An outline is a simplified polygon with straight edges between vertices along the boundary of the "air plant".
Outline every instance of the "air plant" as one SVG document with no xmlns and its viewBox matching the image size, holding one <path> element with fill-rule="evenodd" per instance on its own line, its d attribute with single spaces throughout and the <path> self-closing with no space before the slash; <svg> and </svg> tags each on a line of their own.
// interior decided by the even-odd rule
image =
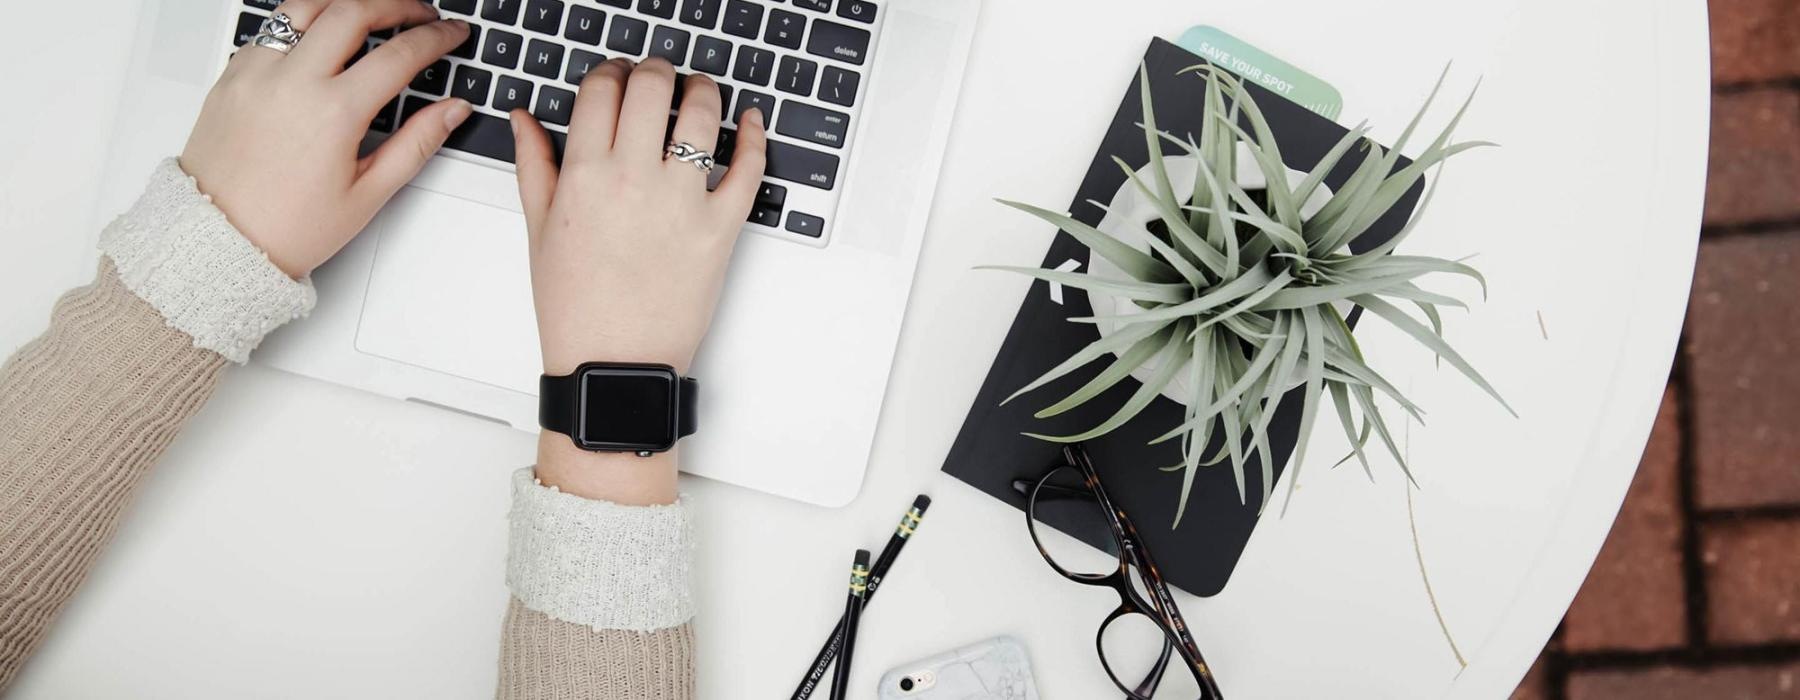
<svg viewBox="0 0 1800 700">
<path fill-rule="evenodd" d="M 1261 453 L 1261 507 L 1271 501 L 1274 456 L 1269 443 L 1270 422 L 1291 390 L 1302 386 L 1300 429 L 1287 496 L 1290 501 L 1318 409 L 1329 396 L 1355 459 L 1373 477 L 1365 450 L 1372 436 L 1380 440 L 1409 479 L 1413 476 L 1376 399 L 1384 395 L 1417 420 L 1422 410 L 1370 366 L 1345 317 L 1354 306 L 1393 325 L 1456 369 L 1511 412 L 1503 398 L 1443 337 L 1442 307 L 1468 308 L 1460 299 L 1421 289 L 1415 280 L 1435 272 L 1469 277 L 1488 292 L 1482 273 L 1460 261 L 1394 253 L 1420 220 L 1447 159 L 1487 143 L 1450 140 L 1474 93 L 1417 159 L 1401 167 L 1399 151 L 1407 145 L 1443 85 L 1443 78 L 1390 150 L 1366 138 L 1367 125 L 1349 131 L 1297 185 L 1290 183 L 1278 144 L 1254 98 L 1237 78 L 1204 64 L 1180 72 L 1205 78 L 1207 90 L 1199 139 L 1163 133 L 1156 125 L 1146 69 L 1141 69 L 1145 137 L 1150 156 L 1146 178 L 1115 157 L 1133 187 L 1154 204 L 1158 225 L 1143 227 L 1127 239 L 1048 210 L 1014 202 L 1002 202 L 1055 225 L 1124 274 L 1110 276 L 1036 268 L 1002 267 L 1042 280 L 1130 301 L 1130 313 L 1069 319 L 1116 328 L 1007 398 L 1009 402 L 1109 356 L 1098 376 L 1035 415 L 1045 419 L 1080 407 L 1144 367 L 1149 373 L 1121 408 L 1094 428 L 1075 435 L 1031 437 L 1062 443 L 1091 440 L 1118 428 L 1137 416 L 1184 373 L 1190 389 L 1183 420 L 1150 444 L 1180 440 L 1182 463 L 1164 469 L 1183 473 L 1175 525 L 1180 523 L 1198 469 L 1230 461 L 1241 501 L 1247 501 L 1245 470 L 1250 457 Z M 1359 253 L 1350 249 L 1434 167 L 1434 179 L 1407 225 L 1393 238 Z M 1162 149 L 1165 142 L 1185 152 L 1198 164 L 1192 191 L 1176 192 Z M 1267 180 L 1266 197 L 1260 201 L 1234 177 L 1241 145 Z M 1325 187 L 1326 176 L 1354 153 L 1362 156 L 1349 178 L 1310 214 L 1302 207 Z"/>
</svg>

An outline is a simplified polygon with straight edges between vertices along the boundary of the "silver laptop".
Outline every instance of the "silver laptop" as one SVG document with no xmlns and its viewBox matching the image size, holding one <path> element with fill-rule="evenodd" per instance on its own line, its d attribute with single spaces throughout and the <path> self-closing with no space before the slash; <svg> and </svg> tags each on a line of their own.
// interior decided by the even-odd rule
<svg viewBox="0 0 1800 700">
<path fill-rule="evenodd" d="M 979 5 L 978 0 L 437 0 L 442 14 L 469 20 L 472 39 L 422 74 L 375 122 L 371 139 L 423 105 L 456 95 L 478 106 L 451 143 L 345 252 L 314 276 L 322 301 L 310 319 L 283 329 L 258 352 L 256 361 L 296 373 L 535 431 L 540 362 L 506 113 L 515 107 L 531 109 L 560 139 L 581 75 L 605 58 L 663 56 L 685 73 L 703 72 L 721 83 L 729 118 L 754 105 L 772 116 L 768 176 L 736 253 L 715 326 L 691 373 L 702 381 L 701 431 L 683 445 L 685 467 L 692 473 L 811 503 L 836 507 L 854 499 L 863 479 Z M 101 211 L 108 217 L 131 203 L 157 159 L 179 153 L 208 88 L 227 61 L 277 3 L 273 0 L 152 0 L 146 3 L 106 175 Z M 726 132 L 718 154 L 728 165 L 733 134 Z"/>
</svg>

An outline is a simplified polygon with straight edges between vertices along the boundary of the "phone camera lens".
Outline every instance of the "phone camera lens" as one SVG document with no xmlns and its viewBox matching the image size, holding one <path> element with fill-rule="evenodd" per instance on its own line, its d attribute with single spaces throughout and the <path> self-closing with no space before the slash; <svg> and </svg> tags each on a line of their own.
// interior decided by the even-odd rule
<svg viewBox="0 0 1800 700">
<path fill-rule="evenodd" d="M 914 687 L 914 681 L 910 678 L 904 678 L 900 680 L 899 685 L 902 691 L 911 691 Z"/>
</svg>

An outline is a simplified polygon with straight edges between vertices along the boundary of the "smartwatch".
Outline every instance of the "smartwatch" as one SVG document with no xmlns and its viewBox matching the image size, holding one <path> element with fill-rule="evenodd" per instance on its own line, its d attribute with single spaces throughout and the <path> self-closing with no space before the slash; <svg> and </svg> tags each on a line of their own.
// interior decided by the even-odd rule
<svg viewBox="0 0 1800 700">
<path fill-rule="evenodd" d="M 679 439 L 695 433 L 698 384 L 693 378 L 681 378 L 672 367 L 664 365 L 594 362 L 581 365 L 573 374 L 540 377 L 540 427 L 567 435 L 579 449 L 596 452 L 626 452 L 646 456 L 671 450 Z"/>
</svg>

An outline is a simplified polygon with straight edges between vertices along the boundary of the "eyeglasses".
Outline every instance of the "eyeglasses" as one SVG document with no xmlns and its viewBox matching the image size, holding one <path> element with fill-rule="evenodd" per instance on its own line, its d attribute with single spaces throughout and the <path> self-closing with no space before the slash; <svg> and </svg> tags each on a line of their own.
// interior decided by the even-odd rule
<svg viewBox="0 0 1800 700">
<path fill-rule="evenodd" d="M 1065 447 L 1062 462 L 1035 481 L 1016 480 L 1013 487 L 1027 496 L 1027 521 L 1032 539 L 1046 562 L 1060 575 L 1079 584 L 1113 589 L 1120 597 L 1120 606 L 1102 621 L 1095 639 L 1102 666 L 1112 681 L 1131 700 L 1165 700 L 1170 694 L 1156 695 L 1172 659 L 1188 669 L 1201 700 L 1219 700 L 1223 697 L 1156 565 L 1126 513 L 1115 504 L 1104 489 L 1089 456 L 1079 444 Z M 1071 532 L 1106 530 L 1110 535 L 1110 562 L 1085 547 L 1072 548 L 1059 540 L 1048 544 L 1039 532 L 1040 524 Z M 1125 678 L 1142 679 L 1128 686 Z"/>
</svg>

